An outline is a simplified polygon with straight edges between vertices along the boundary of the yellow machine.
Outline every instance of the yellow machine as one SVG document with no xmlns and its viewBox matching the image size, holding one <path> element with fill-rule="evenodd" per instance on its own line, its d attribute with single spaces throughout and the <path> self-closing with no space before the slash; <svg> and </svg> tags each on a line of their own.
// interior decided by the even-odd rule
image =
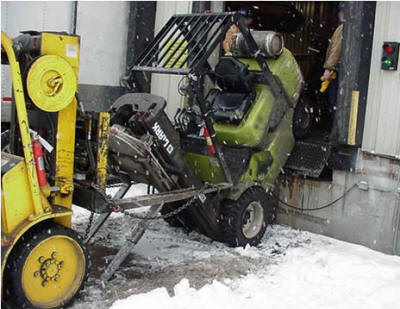
<svg viewBox="0 0 400 309">
<path fill-rule="evenodd" d="M 10 65 L 13 89 L 13 102 L 16 114 L 15 136 L 18 146 L 13 154 L 2 152 L 1 163 L 1 203 L 2 257 L 2 298 L 13 308 L 58 308 L 70 302 L 82 287 L 86 277 L 89 262 L 87 252 L 80 236 L 70 228 L 72 211 L 75 135 L 77 104 L 76 95 L 79 64 L 79 37 L 57 33 L 31 33 L 12 40 L 2 31 L 1 41 L 2 53 L 2 62 Z M 47 114 L 54 119 L 56 124 L 53 129 L 55 150 L 47 149 L 45 157 L 38 157 L 35 151 L 38 135 L 32 131 L 32 119 L 40 123 L 40 117 Z M 44 163 L 52 159 L 54 174 L 44 172 Z M 33 111 L 34 117 L 28 112 L 28 107 Z M 99 178 L 105 173 L 100 170 Z"/>
</svg>

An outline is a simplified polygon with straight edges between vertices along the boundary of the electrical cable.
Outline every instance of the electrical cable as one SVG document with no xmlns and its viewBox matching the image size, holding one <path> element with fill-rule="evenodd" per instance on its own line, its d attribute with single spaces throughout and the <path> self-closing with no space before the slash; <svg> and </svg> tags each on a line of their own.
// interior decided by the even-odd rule
<svg viewBox="0 0 400 309">
<path fill-rule="evenodd" d="M 324 209 L 334 205 L 337 202 L 342 199 L 351 191 L 357 186 L 357 182 L 356 184 L 354 184 L 348 189 L 339 197 L 325 205 L 314 208 L 306 209 L 294 206 L 294 205 L 289 204 L 286 202 L 280 199 L 279 196 L 277 196 L 271 192 L 271 196 L 275 198 L 277 200 L 282 204 L 289 208 L 296 209 L 294 210 L 309 211 L 315 211 Z"/>
</svg>

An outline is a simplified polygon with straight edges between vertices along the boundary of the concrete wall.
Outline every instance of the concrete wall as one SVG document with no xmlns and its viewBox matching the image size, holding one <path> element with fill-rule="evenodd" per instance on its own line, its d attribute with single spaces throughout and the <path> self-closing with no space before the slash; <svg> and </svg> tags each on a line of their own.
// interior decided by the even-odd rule
<svg viewBox="0 0 400 309">
<path fill-rule="evenodd" d="M 381 69 L 382 46 L 384 41 L 391 41 L 400 42 L 400 2 L 376 2 L 375 26 L 372 53 L 369 86 L 362 149 L 368 152 L 390 156 L 400 159 L 400 65 L 397 71 L 385 71 Z"/>
<path fill-rule="evenodd" d="M 294 211 L 282 206 L 278 207 L 277 218 L 278 222 L 343 240 L 363 245 L 386 253 L 400 255 L 400 161 L 375 156 L 360 152 L 356 172 L 333 171 L 333 181 L 322 181 L 305 179 L 286 175 L 281 176 L 280 193 L 280 198 L 288 203 L 304 209 L 304 211 Z M 306 209 L 315 208 L 334 200 L 343 195 L 345 191 L 354 184 L 358 184 L 362 183 L 349 192 L 345 197 L 330 207 L 319 211 L 306 211 Z"/>
<path fill-rule="evenodd" d="M 151 93 L 159 95 L 165 98 L 167 101 L 166 114 L 172 119 L 178 108 L 183 106 L 184 102 L 184 98 L 178 94 L 177 86 L 182 76 L 176 76 L 164 74 L 152 74 Z M 155 36 L 165 23 L 169 20 L 172 15 L 176 14 L 191 13 L 192 1 L 159 1 L 157 4 L 155 27 Z"/>
<path fill-rule="evenodd" d="M 78 1 L 76 32 L 81 36 L 80 69 L 79 82 L 85 84 L 118 86 L 121 75 L 125 72 L 129 2 L 115 1 L 82 2 Z M 1 27 L 11 37 L 15 37 L 22 31 L 26 30 L 49 31 L 63 31 L 72 33 L 74 17 L 73 2 L 51 2 L 47 1 L 29 2 L 6 2 L 2 2 Z M 3 70 L 8 69 L 2 67 L 2 92 L 6 94 L 10 86 L 10 79 Z"/>
<path fill-rule="evenodd" d="M 121 76 L 125 73 L 128 23 L 129 9 L 129 2 L 112 1 L 90 2 L 82 1 L 78 2 L 77 19 L 77 34 L 81 36 L 81 48 L 80 71 L 79 82 L 83 84 L 115 86 L 118 86 Z"/>
</svg>

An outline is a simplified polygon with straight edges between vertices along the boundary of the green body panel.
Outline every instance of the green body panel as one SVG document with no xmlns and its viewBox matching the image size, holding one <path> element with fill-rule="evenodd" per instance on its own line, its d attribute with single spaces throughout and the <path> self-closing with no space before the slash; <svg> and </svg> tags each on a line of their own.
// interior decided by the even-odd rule
<svg viewBox="0 0 400 309">
<path fill-rule="evenodd" d="M 274 102 L 273 97 L 267 85 L 262 85 L 258 84 L 254 86 L 256 93 L 256 98 L 243 120 L 238 125 L 222 123 L 215 123 L 214 127 L 218 140 L 227 145 L 241 145 L 251 147 L 258 145 L 261 140 L 268 125 L 268 121 Z"/>
<path fill-rule="evenodd" d="M 251 147 L 253 151 L 246 170 L 237 180 L 230 196 L 231 199 L 237 199 L 249 186 L 260 185 L 267 190 L 273 185 L 275 180 L 280 173 L 294 145 L 294 138 L 292 130 L 293 112 L 294 105 L 287 110 L 277 127 L 270 131 L 268 124 L 275 102 L 272 94 L 269 89 L 268 85 L 258 84 L 254 85 L 256 93 L 256 98 L 243 120 L 238 124 L 215 123 L 214 127 L 218 140 L 226 145 L 241 147 Z M 297 103 L 302 84 L 302 76 L 298 65 L 292 54 L 285 48 L 280 58 L 266 60 L 270 69 L 274 75 L 278 76 L 288 94 L 293 100 L 293 104 Z M 216 183 L 226 181 L 216 156 L 187 152 L 186 157 L 198 177 L 207 182 Z M 260 70 L 255 59 L 238 59 L 249 66 L 249 70 L 256 71 Z"/>
<path fill-rule="evenodd" d="M 241 177 L 239 183 L 248 182 L 248 181 L 262 185 L 265 189 L 269 189 L 273 184 L 276 178 L 280 173 L 294 145 L 294 139 L 292 129 L 293 110 L 291 108 L 286 114 L 275 131 L 268 135 L 268 142 L 266 147 L 260 151 L 254 153 L 251 158 L 248 169 Z"/>
<path fill-rule="evenodd" d="M 302 84 L 303 78 L 298 64 L 292 53 L 288 50 L 285 47 L 282 53 L 277 59 L 272 58 L 268 58 L 266 61 L 271 72 L 279 78 L 287 92 L 290 97 L 295 101 L 297 101 Z M 249 71 L 260 71 L 259 65 L 255 59 L 249 58 L 239 58 L 240 61 L 249 65 Z"/>
<path fill-rule="evenodd" d="M 255 185 L 259 185 L 263 187 L 267 190 L 272 186 L 276 178 L 280 173 L 294 145 L 294 139 L 292 129 L 293 109 L 290 109 L 285 115 L 278 127 L 271 133 L 267 136 L 268 142 L 266 147 L 259 151 L 254 152 L 251 157 L 248 166 L 246 170 L 235 184 L 230 199 L 236 199 L 249 187 Z M 206 155 L 188 152 L 186 155 L 187 160 L 194 170 L 196 175 L 204 181 L 212 183 L 219 183 L 225 181 L 224 175 L 215 156 L 210 155 Z"/>
<path fill-rule="evenodd" d="M 195 174 L 204 181 L 212 183 L 217 183 L 224 182 L 225 178 L 222 170 L 219 165 L 218 159 L 215 157 L 210 155 L 210 156 L 194 153 L 189 152 L 185 154 L 188 162 L 194 170 Z"/>
<path fill-rule="evenodd" d="M 268 127 L 268 120 L 275 102 L 271 93 L 267 85 L 256 84 L 254 87 L 256 92 L 256 98 L 245 117 L 238 125 L 222 123 L 215 123 L 214 128 L 217 136 L 219 140 L 228 145 L 240 145 L 254 147 L 260 143 L 265 131 Z M 285 49 L 278 59 L 267 59 L 266 61 L 272 73 L 278 77 L 282 83 L 288 94 L 293 100 L 293 102 L 297 102 L 302 84 L 302 76 L 298 64 L 289 50 Z M 249 69 L 253 71 L 260 71 L 259 65 L 255 59 L 241 58 L 240 61 L 249 65 Z"/>
</svg>

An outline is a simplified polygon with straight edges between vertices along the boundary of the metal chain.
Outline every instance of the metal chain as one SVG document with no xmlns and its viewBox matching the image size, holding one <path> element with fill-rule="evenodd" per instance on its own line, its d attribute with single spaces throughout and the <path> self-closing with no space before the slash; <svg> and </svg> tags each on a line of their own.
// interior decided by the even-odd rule
<svg viewBox="0 0 400 309">
<path fill-rule="evenodd" d="M 133 213 L 128 212 L 127 210 L 121 209 L 117 203 L 105 193 L 105 191 L 101 189 L 98 185 L 94 184 L 90 185 L 98 192 L 111 207 L 110 207 L 113 212 L 119 212 L 123 213 L 123 214 L 136 219 L 149 220 L 166 219 L 174 216 L 178 214 L 190 206 L 191 206 L 198 196 L 202 195 L 203 193 L 202 192 L 188 200 L 186 203 L 179 207 L 163 215 L 148 216 L 144 215 L 144 216 Z M 107 186 L 108 189 L 112 186 Z M 118 187 L 115 185 L 111 185 L 116 187 Z"/>
<path fill-rule="evenodd" d="M 194 196 L 181 206 L 163 215 L 147 216 L 142 216 L 134 213 L 130 213 L 126 210 L 121 209 L 120 212 L 132 218 L 146 220 L 147 220 L 167 219 L 174 216 L 178 214 L 193 204 L 193 203 L 197 197 L 198 196 Z"/>
<path fill-rule="evenodd" d="M 93 222 L 94 216 L 94 212 L 91 212 L 89 219 L 89 222 L 87 226 L 85 231 L 85 235 L 84 239 L 87 239 L 91 229 Z"/>
</svg>

